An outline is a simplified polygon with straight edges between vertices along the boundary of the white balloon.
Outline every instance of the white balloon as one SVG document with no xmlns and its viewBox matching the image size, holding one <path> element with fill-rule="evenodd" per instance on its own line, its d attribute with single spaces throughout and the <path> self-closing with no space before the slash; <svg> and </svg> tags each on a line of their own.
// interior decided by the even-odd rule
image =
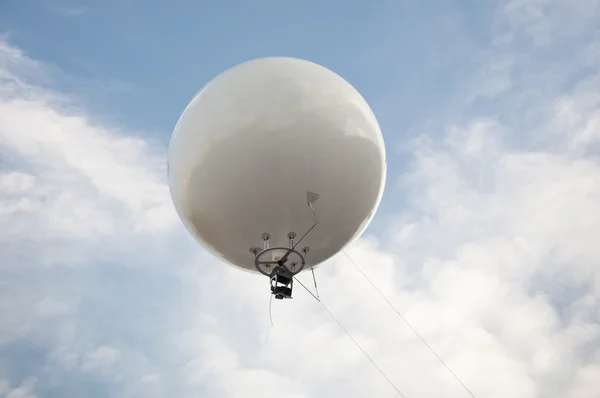
<svg viewBox="0 0 600 398">
<path fill-rule="evenodd" d="M 295 233 L 294 243 L 318 221 L 314 228 L 297 247 L 297 252 L 308 246 L 305 270 L 324 262 L 361 235 L 373 217 L 383 194 L 386 176 L 386 156 L 382 133 L 373 112 L 359 93 L 345 80 L 333 72 L 315 63 L 293 58 L 273 57 L 249 61 L 227 70 L 208 83 L 190 102 L 177 123 L 169 146 L 169 182 L 172 199 L 179 216 L 192 235 L 210 251 L 228 263 L 248 271 L 257 271 L 251 248 L 264 249 L 263 233 L 269 234 L 268 247 L 289 248 L 288 233 Z M 286 250 L 271 250 L 269 255 L 278 259 Z"/>
</svg>

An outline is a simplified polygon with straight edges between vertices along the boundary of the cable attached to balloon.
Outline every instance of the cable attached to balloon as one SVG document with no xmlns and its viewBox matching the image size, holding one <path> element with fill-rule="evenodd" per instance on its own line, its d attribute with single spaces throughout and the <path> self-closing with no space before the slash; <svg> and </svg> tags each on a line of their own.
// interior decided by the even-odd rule
<svg viewBox="0 0 600 398">
<path fill-rule="evenodd" d="M 294 280 L 300 284 L 325 310 L 329 315 L 338 325 L 364 355 L 398 394 L 401 398 L 406 398 L 399 389 L 389 378 L 383 371 L 375 362 L 364 349 L 342 324 L 332 313 L 322 301 L 314 294 L 295 276 L 293 276 Z"/>
<path fill-rule="evenodd" d="M 314 285 L 317 298 L 320 298 L 318 291 L 318 289 L 313 267 L 311 267 L 311 271 L 313 278 Z"/>
<path fill-rule="evenodd" d="M 280 262 L 284 264 L 288 257 L 300 243 L 319 223 L 311 200 L 307 201 L 307 202 L 313 214 L 314 218 L 314 223 L 310 229 L 289 249 L 288 250 L 285 255 L 281 257 Z"/>
<path fill-rule="evenodd" d="M 314 218 L 314 222 L 317 223 L 318 223 L 318 221 L 315 209 L 314 210 L 312 202 L 309 201 L 308 203 L 311 210 L 313 214 Z"/>
<path fill-rule="evenodd" d="M 354 266 L 371 285 L 377 292 L 387 303 L 396 313 L 400 318 L 411 330 L 431 352 L 465 390 L 471 397 L 476 398 L 475 396 L 456 374 L 455 374 L 445 362 L 433 349 L 426 341 L 416 330 L 411 324 L 391 302 L 381 291 L 374 283 L 358 265 L 349 255 L 346 251 L 342 249 L 342 251 L 344 254 L 351 262 Z"/>
<path fill-rule="evenodd" d="M 271 330 L 274 326 L 272 315 L 272 310 L 271 312 L 272 306 L 272 301 L 273 295 L 270 295 L 269 304 L 269 310 L 270 326 L 267 332 L 267 333 L 264 344 L 265 343 L 266 344 L 268 340 L 269 336 Z"/>
<path fill-rule="evenodd" d="M 317 298 L 320 298 L 318 291 L 318 289 L 316 279 L 314 272 L 314 268 L 311 266 L 310 270 L 311 270 L 314 285 Z M 308 201 L 308 204 L 313 214 L 315 223 L 318 223 L 318 219 L 316 213 L 316 212 L 313 206 L 313 202 L 312 201 Z"/>
<path fill-rule="evenodd" d="M 475 398 L 475 396 L 470 390 L 454 372 L 450 368 L 417 331 L 410 323 L 381 291 L 358 265 L 349 255 L 345 250 L 341 250 L 344 254 L 361 274 L 372 286 L 402 320 L 432 353 L 471 397 Z M 327 312 L 330 316 L 362 352 L 365 356 L 401 397 L 405 397 L 402 393 L 353 337 L 349 332 L 324 304 L 318 296 L 318 290 L 316 290 L 317 296 L 311 291 L 295 276 L 293 276 L 294 280 L 300 284 Z M 315 289 L 317 289 L 316 281 L 312 267 L 311 269 L 315 285 Z"/>
<path fill-rule="evenodd" d="M 300 284 L 325 310 L 329 315 L 352 341 L 379 372 L 402 398 L 406 398 L 402 393 L 362 347 L 349 332 L 333 314 L 321 300 L 319 294 L 313 267 L 311 267 L 311 271 L 315 288 L 316 295 L 311 292 L 294 274 L 293 279 Z M 293 247 L 292 250 L 296 247 L 305 236 L 319 223 L 312 201 L 308 200 L 308 204 L 314 216 L 314 224 Z M 286 259 L 291 250 L 282 258 L 282 260 Z"/>
</svg>

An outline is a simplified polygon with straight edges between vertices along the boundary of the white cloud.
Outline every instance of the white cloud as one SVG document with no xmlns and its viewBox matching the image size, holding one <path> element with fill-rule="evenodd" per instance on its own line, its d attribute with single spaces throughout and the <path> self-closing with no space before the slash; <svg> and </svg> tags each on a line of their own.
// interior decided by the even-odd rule
<svg viewBox="0 0 600 398">
<path fill-rule="evenodd" d="M 85 356 L 84 363 L 82 367 L 83 371 L 93 372 L 97 371 L 106 372 L 111 370 L 116 364 L 119 359 L 119 351 L 112 347 L 108 346 L 100 346 Z"/>
<path fill-rule="evenodd" d="M 38 398 L 34 391 L 35 389 L 36 379 L 31 378 L 26 380 L 19 386 L 14 388 L 10 388 L 8 383 L 4 380 L 0 380 L 0 396 L 4 398 Z"/>
<path fill-rule="evenodd" d="M 7 219 L 1 235 L 4 240 L 26 237 L 31 240 L 50 238 L 54 233 L 71 235 L 74 239 L 113 234 L 122 227 L 136 233 L 154 233 L 172 228 L 176 221 L 165 180 L 165 160 L 141 138 L 124 136 L 116 129 L 95 125 L 82 116 L 69 109 L 65 96 L 31 85 L 20 76 L 21 70 L 45 70 L 36 62 L 31 60 L 20 51 L 2 41 L 0 45 L 0 63 L 4 80 L 2 87 L 2 101 L 0 105 L 0 140 L 3 153 L 8 153 L 14 164 L 11 168 L 10 159 L 4 159 L 6 171 L 0 174 L 3 195 L 0 199 L 0 212 L 16 215 Z"/>
<path fill-rule="evenodd" d="M 500 2 L 500 10 L 506 15 L 506 22 L 518 33 L 525 33 L 536 45 L 551 46 L 558 40 L 564 40 L 585 32 L 587 28 L 596 22 L 600 4 L 599 0 L 585 0 L 574 2 L 567 0 L 511 0 L 504 2 Z"/>
<path fill-rule="evenodd" d="M 201 251 L 175 219 L 164 177 L 164 148 L 156 148 L 137 135 L 95 123 L 82 111 L 74 110 L 70 96 L 49 90 L 35 79 L 52 75 L 16 48 L 0 40 L 0 147 L 5 163 L 0 172 L 0 249 L 5 260 L 0 268 L 0 381 L 0 396 L 58 395 L 63 396 L 186 396 L 391 397 L 396 394 L 330 318 L 300 286 L 295 286 L 295 300 L 273 303 L 274 327 L 268 332 L 268 281 L 221 265 Z M 524 31 L 537 37 L 531 46 L 551 46 L 556 27 L 546 17 L 551 10 L 563 10 L 564 3 L 545 1 L 512 1 L 499 10 L 498 25 L 505 26 L 494 40 L 506 62 L 483 56 L 480 70 L 474 71 L 485 91 L 466 94 L 464 114 L 404 144 L 411 156 L 404 174 L 391 168 L 389 183 L 400 185 L 405 207 L 392 214 L 386 235 L 363 237 L 348 252 L 478 397 L 589 397 L 596 393 L 600 367 L 600 275 L 596 237 L 600 235 L 600 165 L 597 154 L 600 107 L 598 77 L 577 67 L 589 64 L 597 38 L 572 42 L 578 65 L 516 56 L 525 44 L 516 37 Z M 463 390 L 342 255 L 317 270 L 320 296 L 407 397 L 467 396 Z M 72 380 L 68 391 L 61 389 L 61 380 Z M 569 38 L 561 33 L 557 51 Z M 575 22 L 581 10 L 568 11 Z M 300 278 L 312 288 L 309 274 Z M 494 108 L 481 106 L 494 99 Z"/>
<path fill-rule="evenodd" d="M 494 98 L 503 93 L 512 87 L 514 83 L 512 80 L 511 74 L 514 61 L 507 57 L 500 57 L 494 53 L 494 55 L 484 61 L 485 66 L 474 79 L 472 85 L 471 93 L 467 100 L 470 103 L 479 97 L 490 98 Z"/>
</svg>

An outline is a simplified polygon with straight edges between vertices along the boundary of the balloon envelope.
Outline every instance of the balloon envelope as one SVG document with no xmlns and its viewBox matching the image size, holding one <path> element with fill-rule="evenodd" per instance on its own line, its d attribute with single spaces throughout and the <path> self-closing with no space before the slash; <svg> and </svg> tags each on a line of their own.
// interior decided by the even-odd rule
<svg viewBox="0 0 600 398">
<path fill-rule="evenodd" d="M 345 80 L 333 72 L 312 62 L 291 58 L 274 57 L 253 60 L 229 69 L 212 80 L 193 98 L 181 116 L 174 130 L 169 149 L 169 182 L 171 195 L 179 217 L 193 236 L 215 255 L 233 265 L 249 271 L 256 271 L 251 247 L 263 248 L 262 234 L 269 233 L 269 247 L 289 247 L 288 233 L 296 233 L 296 241 L 319 220 L 317 225 L 298 246 L 311 248 L 306 255 L 306 268 L 316 266 L 334 255 L 359 236 L 369 224 L 381 199 L 386 179 L 386 159 L 383 137 L 373 112 L 359 93 Z"/>
</svg>

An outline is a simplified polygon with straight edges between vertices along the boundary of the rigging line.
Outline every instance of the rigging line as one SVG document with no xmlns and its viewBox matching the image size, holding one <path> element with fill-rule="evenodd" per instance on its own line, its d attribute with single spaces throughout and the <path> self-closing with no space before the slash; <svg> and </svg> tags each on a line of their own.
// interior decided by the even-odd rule
<svg viewBox="0 0 600 398">
<path fill-rule="evenodd" d="M 315 221 L 315 222 L 311 228 L 293 245 L 292 250 L 295 249 L 300 242 L 315 228 L 318 223 L 318 221 Z"/>
<path fill-rule="evenodd" d="M 272 305 L 272 300 L 273 296 L 271 293 L 269 301 L 269 310 L 270 326 L 268 329 L 264 343 L 266 344 L 268 340 L 270 333 L 270 332 L 274 325 L 273 322 L 271 309 Z"/>
<path fill-rule="evenodd" d="M 293 277 L 295 281 L 299 283 L 312 297 L 319 302 L 321 302 L 320 298 L 319 298 L 314 294 L 294 275 Z"/>
<path fill-rule="evenodd" d="M 402 393 L 383 371 L 368 354 L 349 332 L 317 296 L 316 296 L 298 279 L 294 276 L 293 278 L 312 296 L 316 299 L 329 315 L 352 341 L 360 350 L 364 355 L 379 372 L 384 378 L 393 388 L 398 394 L 401 398 L 406 398 Z"/>
<path fill-rule="evenodd" d="M 283 257 L 281 257 L 280 261 L 285 262 L 287 259 L 289 255 L 298 245 L 317 225 L 319 221 L 315 221 L 315 222 L 311 228 L 292 246 L 293 247 L 289 249 Z"/>
<path fill-rule="evenodd" d="M 451 374 L 461 385 L 465 390 L 471 397 L 475 398 L 475 396 L 469 389 L 461 380 L 450 368 L 425 340 L 414 328 L 411 324 L 390 301 L 377 287 L 352 258 L 347 254 L 345 250 L 342 251 L 355 267 L 380 295 L 397 314 L 402 320 L 422 342 L 440 362 Z"/>
<path fill-rule="evenodd" d="M 313 279 L 315 290 L 317 297 L 319 297 L 318 289 L 313 267 L 311 267 L 311 271 L 313 278 Z"/>
<path fill-rule="evenodd" d="M 272 316 L 272 310 L 271 312 L 272 304 L 272 300 L 273 296 L 271 293 L 269 303 L 269 315 L 271 326 L 274 326 Z"/>
<path fill-rule="evenodd" d="M 309 206 L 312 212 L 314 217 L 314 220 L 317 224 L 318 222 L 318 220 L 315 209 L 314 208 L 312 203 L 310 202 L 309 201 Z"/>
</svg>

